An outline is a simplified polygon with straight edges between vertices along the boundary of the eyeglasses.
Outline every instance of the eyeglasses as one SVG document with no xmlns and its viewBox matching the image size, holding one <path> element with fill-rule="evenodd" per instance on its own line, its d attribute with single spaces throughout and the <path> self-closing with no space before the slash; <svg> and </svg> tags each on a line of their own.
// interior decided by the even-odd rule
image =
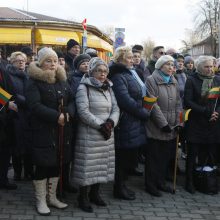
<svg viewBox="0 0 220 220">
<path fill-rule="evenodd" d="M 15 60 L 16 63 L 23 63 L 27 61 L 24 60 Z"/>
<path fill-rule="evenodd" d="M 107 70 L 97 69 L 96 72 L 100 74 L 103 73 L 107 75 L 108 73 L 108 71 Z"/>
</svg>

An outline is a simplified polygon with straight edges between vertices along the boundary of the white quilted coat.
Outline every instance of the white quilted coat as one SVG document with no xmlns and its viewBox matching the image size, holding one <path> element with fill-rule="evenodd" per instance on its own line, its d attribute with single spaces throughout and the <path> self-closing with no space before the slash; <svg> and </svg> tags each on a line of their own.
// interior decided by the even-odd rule
<svg viewBox="0 0 220 220">
<path fill-rule="evenodd" d="M 80 119 L 76 139 L 75 150 L 71 175 L 71 180 L 74 185 L 83 186 L 99 183 L 105 183 L 114 180 L 115 164 L 114 135 L 113 131 L 109 140 L 105 140 L 98 129 L 99 129 L 101 124 L 103 123 L 109 118 L 113 120 L 116 127 L 119 117 L 119 109 L 113 92 L 111 88 L 109 90 L 105 91 L 93 85 L 88 77 L 87 78 L 83 78 L 77 90 L 76 99 L 77 111 Z"/>
</svg>

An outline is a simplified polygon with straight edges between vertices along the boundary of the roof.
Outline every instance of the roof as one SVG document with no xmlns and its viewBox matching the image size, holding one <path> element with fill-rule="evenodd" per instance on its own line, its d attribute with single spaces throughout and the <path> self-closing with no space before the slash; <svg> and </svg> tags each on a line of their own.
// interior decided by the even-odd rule
<svg viewBox="0 0 220 220">
<path fill-rule="evenodd" d="M 11 8 L 5 7 L 0 7 L 0 20 L 16 20 L 14 21 L 23 20 L 41 21 L 52 21 L 65 22 L 70 23 L 70 22 L 70 21 L 54 17 L 44 15 L 36 13 L 26 11 L 18 9 Z M 71 22 L 72 23 L 77 23 L 75 22 Z"/>
<path fill-rule="evenodd" d="M 66 25 L 77 27 L 78 29 L 82 29 L 82 27 L 81 23 L 67 20 L 49 16 L 44 15 L 32 12 L 22 10 L 18 9 L 11 8 L 5 7 L 0 7 L 0 22 L 21 22 L 19 21 L 24 22 L 24 21 L 30 23 L 34 22 L 41 23 L 52 23 L 55 25 L 61 24 L 65 26 Z M 94 33 L 105 40 L 111 44 L 113 43 L 112 39 L 110 38 L 102 32 L 96 27 L 92 25 L 87 25 L 87 30 L 92 32 L 93 33 Z"/>
</svg>

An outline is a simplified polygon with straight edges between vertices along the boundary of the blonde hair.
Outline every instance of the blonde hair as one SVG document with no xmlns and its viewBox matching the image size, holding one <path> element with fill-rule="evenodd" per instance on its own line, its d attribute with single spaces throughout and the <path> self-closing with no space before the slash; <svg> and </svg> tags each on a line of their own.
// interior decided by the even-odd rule
<svg viewBox="0 0 220 220">
<path fill-rule="evenodd" d="M 10 57 L 10 63 L 14 63 L 18 55 L 19 57 L 19 55 L 22 56 L 25 60 L 26 63 L 27 61 L 27 56 L 23 53 L 19 51 L 15 51 L 17 52 L 13 52 Z"/>
<path fill-rule="evenodd" d="M 131 47 L 127 46 L 121 46 L 123 47 L 118 47 L 115 51 L 114 55 L 113 60 L 115 63 L 120 63 L 121 61 L 125 60 L 128 54 L 131 53 L 132 53 L 132 51 Z"/>
</svg>

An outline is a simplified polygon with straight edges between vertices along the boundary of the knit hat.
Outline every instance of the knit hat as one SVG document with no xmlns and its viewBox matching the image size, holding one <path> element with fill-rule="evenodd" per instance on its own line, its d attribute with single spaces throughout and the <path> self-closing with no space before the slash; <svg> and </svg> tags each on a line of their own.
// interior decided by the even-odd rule
<svg viewBox="0 0 220 220">
<path fill-rule="evenodd" d="M 172 56 L 168 55 L 164 55 L 160 57 L 157 61 L 155 65 L 156 70 L 157 69 L 160 69 L 164 64 L 170 61 L 174 62 L 174 58 Z"/>
<path fill-rule="evenodd" d="M 74 65 L 75 69 L 79 69 L 79 66 L 84 62 L 89 62 L 91 58 L 88 54 L 81 54 L 77 56 L 74 60 Z"/>
<path fill-rule="evenodd" d="M 190 56 L 186 56 L 184 59 L 184 64 L 188 64 L 190 62 L 194 63 L 194 59 Z"/>
<path fill-rule="evenodd" d="M 65 56 L 63 52 L 61 51 L 56 51 L 58 58 L 65 58 Z"/>
<path fill-rule="evenodd" d="M 34 53 L 32 49 L 30 47 L 26 46 L 27 47 L 23 47 L 21 50 L 21 52 L 22 52 L 28 56 L 30 56 L 34 55 Z"/>
<path fill-rule="evenodd" d="M 95 71 L 99 65 L 103 65 L 106 66 L 108 73 L 109 71 L 109 70 L 108 66 L 105 61 L 99 58 L 99 57 L 96 57 L 92 58 L 89 62 L 89 72 L 90 76 L 93 71 L 94 73 L 94 69 Z"/>
<path fill-rule="evenodd" d="M 53 49 L 46 47 L 43 48 L 38 51 L 38 60 L 40 67 L 44 61 L 49 57 L 56 57 L 58 60 L 58 57 L 56 53 Z"/>
<path fill-rule="evenodd" d="M 143 50 L 143 46 L 141 45 L 135 45 L 132 47 L 132 51 L 133 53 L 136 52 L 142 52 Z"/>
<path fill-rule="evenodd" d="M 97 56 L 97 51 L 95 49 L 91 48 L 87 48 L 85 51 L 86 54 L 90 55 L 91 59 L 93 57 L 97 57 L 98 55 Z"/>
<path fill-rule="evenodd" d="M 78 42 L 76 40 L 72 39 L 70 39 L 67 43 L 67 52 L 69 50 L 76 45 L 80 46 Z"/>
</svg>

